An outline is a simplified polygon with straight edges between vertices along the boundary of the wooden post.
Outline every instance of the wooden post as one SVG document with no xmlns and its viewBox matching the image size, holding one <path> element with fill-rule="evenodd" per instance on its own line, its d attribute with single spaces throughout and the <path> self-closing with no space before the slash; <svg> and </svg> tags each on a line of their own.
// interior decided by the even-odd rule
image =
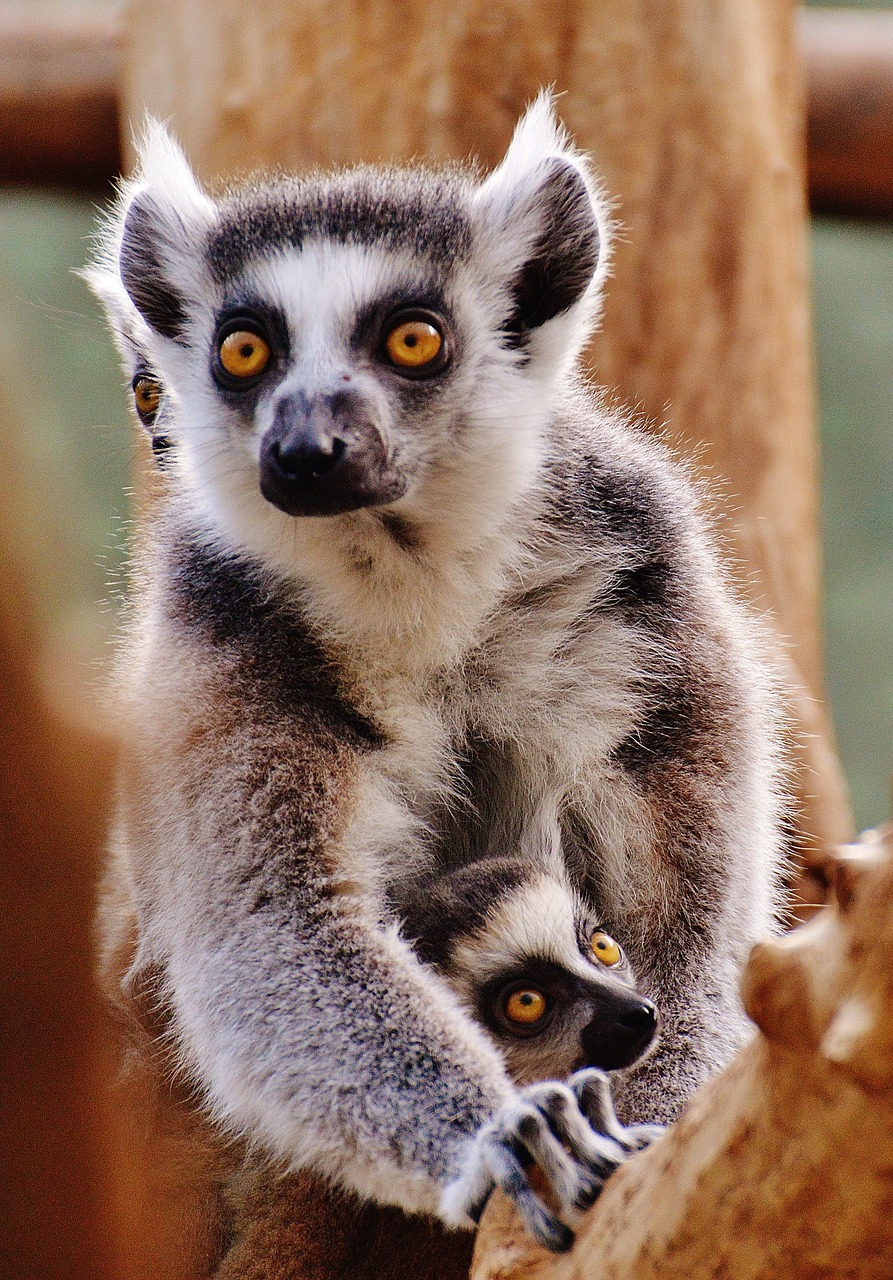
<svg viewBox="0 0 893 1280">
<path fill-rule="evenodd" d="M 36 503 L 18 464 L 16 427 L 5 401 L 0 408 L 0 436 L 6 485 L 0 512 L 0 561 L 3 565 L 3 590 L 0 594 L 0 966 L 0 1075 L 4 1105 L 0 1111 L 0 1275 L 26 1280 L 125 1280 L 118 1248 L 126 1220 L 117 1209 L 112 1169 L 117 1155 L 107 1091 L 110 1063 L 100 1034 L 92 938 L 93 899 L 110 785 L 112 754 L 109 740 L 69 713 L 85 695 L 88 672 L 78 688 L 78 672 L 47 670 L 42 658 L 46 649 L 31 597 L 28 566 L 35 558 L 33 510 Z M 0 360 L 8 387 L 14 385 L 14 372 L 4 355 Z"/>
<path fill-rule="evenodd" d="M 836 873 L 838 903 L 787 937 L 756 948 L 744 977 L 745 1003 L 761 1031 L 727 1071 L 700 1090 L 681 1119 L 663 1138 L 614 1176 L 582 1224 L 572 1252 L 559 1260 L 532 1243 L 506 1200 L 496 1197 L 483 1218 L 471 1280 L 587 1280 L 596 1275 L 622 1280 L 744 1280 L 778 1275 L 790 1280 L 888 1280 L 893 1270 L 893 1045 L 893 828 L 869 845 L 847 849 Z"/>
<path fill-rule="evenodd" d="M 800 846 L 813 855 L 851 835 L 849 808 L 824 709 L 819 609 L 820 560 L 816 511 L 816 458 L 807 277 L 802 95 L 795 44 L 793 0 L 616 0 L 609 6 L 590 0 L 456 0 L 444 10 L 424 3 L 345 0 L 275 0 L 248 16 L 237 0 L 223 0 L 210 9 L 199 0 L 140 0 L 133 6 L 124 57 L 124 110 L 128 122 L 138 122 L 146 109 L 168 119 L 204 177 L 276 164 L 288 167 L 382 159 L 478 157 L 490 165 L 498 159 L 526 102 L 550 82 L 563 94 L 559 110 L 581 146 L 594 155 L 621 222 L 602 328 L 591 352 L 596 379 L 668 434 L 718 486 L 717 518 L 743 586 L 761 610 L 771 610 L 784 639 L 778 659 L 791 683 L 801 801 Z"/>
</svg>

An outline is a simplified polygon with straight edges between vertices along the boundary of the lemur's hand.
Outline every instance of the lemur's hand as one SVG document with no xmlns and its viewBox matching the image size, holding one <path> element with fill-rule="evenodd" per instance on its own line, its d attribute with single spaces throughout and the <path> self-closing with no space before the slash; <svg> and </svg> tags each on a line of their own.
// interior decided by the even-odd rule
<svg viewBox="0 0 893 1280">
<path fill-rule="evenodd" d="M 609 1078 L 604 1071 L 594 1068 L 586 1068 L 572 1075 L 568 1084 L 576 1099 L 580 1109 L 595 1131 L 612 1139 L 628 1153 L 633 1153 L 646 1147 L 665 1132 L 664 1126 L 652 1124 L 623 1126 L 615 1114 Z"/>
<path fill-rule="evenodd" d="M 568 1086 L 552 1081 L 527 1087 L 499 1110 L 493 1120 L 476 1134 L 462 1175 L 446 1189 L 443 1209 L 454 1221 L 463 1216 L 477 1222 L 494 1187 L 498 1188 L 514 1202 L 526 1226 L 538 1243 L 555 1252 L 567 1251 L 573 1242 L 573 1231 L 548 1209 L 529 1184 L 528 1169 L 536 1163 L 550 1185 L 561 1212 L 586 1208 L 594 1202 L 608 1176 L 634 1148 L 617 1141 L 615 1135 L 595 1131 L 581 1109 L 574 1082 L 580 1077 L 574 1076 Z M 625 1132 L 610 1108 L 614 1124 L 621 1133 Z"/>
</svg>

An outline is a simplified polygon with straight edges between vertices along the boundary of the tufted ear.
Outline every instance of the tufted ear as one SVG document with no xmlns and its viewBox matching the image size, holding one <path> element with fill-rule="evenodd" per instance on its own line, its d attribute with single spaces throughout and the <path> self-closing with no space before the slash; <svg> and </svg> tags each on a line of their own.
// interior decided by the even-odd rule
<svg viewBox="0 0 893 1280">
<path fill-rule="evenodd" d="M 154 332 L 179 342 L 185 342 L 190 311 L 207 290 L 207 271 L 204 255 L 205 238 L 215 219 L 215 207 L 201 190 L 181 150 L 160 123 L 149 120 L 138 143 L 139 164 L 136 178 L 123 186 L 120 200 L 109 222 L 99 254 L 106 267 L 114 272 L 138 312 Z"/>
<path fill-rule="evenodd" d="M 481 217 L 488 234 L 488 258 L 500 265 L 509 280 L 514 307 L 505 327 L 521 344 L 529 333 L 586 299 L 597 273 L 607 224 L 605 209 L 583 162 L 555 117 L 551 95 L 544 93 L 537 98 L 520 122 L 503 161 L 479 188 L 477 199 Z"/>
</svg>

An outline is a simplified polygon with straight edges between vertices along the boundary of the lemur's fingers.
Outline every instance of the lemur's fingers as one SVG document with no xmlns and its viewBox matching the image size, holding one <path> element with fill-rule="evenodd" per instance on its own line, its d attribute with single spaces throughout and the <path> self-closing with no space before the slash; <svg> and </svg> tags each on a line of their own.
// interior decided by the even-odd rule
<svg viewBox="0 0 893 1280">
<path fill-rule="evenodd" d="M 499 1187 L 515 1204 L 528 1230 L 537 1241 L 552 1251 L 565 1251 L 573 1242 L 573 1232 L 552 1213 L 532 1189 L 527 1169 L 535 1163 L 549 1184 L 561 1211 L 586 1207 L 594 1201 L 610 1173 L 625 1160 L 633 1147 L 628 1134 L 615 1117 L 606 1078 L 601 1072 L 583 1072 L 572 1078 L 571 1087 L 552 1081 L 527 1087 L 503 1106 L 491 1122 L 479 1131 L 472 1143 L 462 1176 L 446 1190 L 443 1206 L 447 1220 L 471 1219 L 477 1223 L 493 1187 Z M 595 1129 L 581 1109 L 580 1099 L 588 1101 L 597 1124 Z"/>
<path fill-rule="evenodd" d="M 615 1113 L 609 1077 L 604 1072 L 596 1068 L 587 1068 L 574 1074 L 568 1084 L 578 1103 L 579 1108 L 596 1132 L 605 1134 L 627 1152 L 634 1152 L 647 1146 L 664 1132 L 663 1126 L 647 1124 L 628 1126 L 622 1125 Z"/>
<path fill-rule="evenodd" d="M 537 1165 L 551 1187 L 561 1208 L 577 1205 L 581 1192 L 589 1185 L 588 1169 L 580 1164 L 572 1152 L 569 1156 L 563 1147 L 561 1136 L 554 1127 L 552 1115 L 561 1105 L 552 1095 L 546 1094 L 538 1105 L 520 1104 L 518 1117 L 513 1127 L 518 1140 L 529 1157 L 529 1161 Z"/>
<path fill-rule="evenodd" d="M 579 1110 L 575 1094 L 565 1085 L 554 1081 L 528 1087 L 511 1099 L 475 1137 L 468 1152 L 461 1176 L 446 1189 L 441 1209 L 448 1221 L 478 1220 L 493 1186 L 499 1187 L 515 1204 L 528 1230 L 538 1242 L 554 1252 L 568 1249 L 574 1234 L 545 1205 L 529 1184 L 528 1169 L 534 1163 L 547 1181 L 558 1204 L 558 1213 L 586 1206 L 595 1199 L 606 1177 L 626 1156 L 624 1149 L 604 1136 L 594 1133 Z"/>
<path fill-rule="evenodd" d="M 528 1152 L 503 1123 L 495 1122 L 482 1129 L 475 1139 L 471 1156 L 461 1177 L 446 1190 L 442 1207 L 448 1221 L 460 1222 L 464 1217 L 478 1223 L 494 1187 L 498 1187 L 516 1206 L 528 1231 L 544 1247 L 554 1252 L 567 1251 L 573 1240 L 573 1233 L 550 1212 L 530 1187 L 527 1170 L 531 1160 Z"/>
<path fill-rule="evenodd" d="M 627 1148 L 610 1137 L 595 1131 L 580 1110 L 575 1096 L 568 1088 L 560 1092 L 552 1091 L 542 1104 L 551 1131 L 567 1150 L 574 1161 L 578 1177 L 576 1192 L 572 1202 L 575 1208 L 587 1208 L 594 1202 L 608 1177 L 627 1157 Z"/>
<path fill-rule="evenodd" d="M 586 1117 L 593 1129 L 610 1137 L 624 1146 L 624 1129 L 617 1117 L 614 1108 L 609 1078 L 605 1072 L 595 1068 L 587 1068 L 577 1072 L 571 1076 L 568 1082 L 569 1087 L 576 1099 L 580 1110 Z"/>
<path fill-rule="evenodd" d="M 486 1157 L 495 1185 L 509 1198 L 513 1201 L 527 1229 L 538 1243 L 553 1252 L 565 1252 L 572 1246 L 574 1235 L 570 1229 L 549 1211 L 530 1186 L 527 1172 L 522 1161 L 503 1136 L 494 1132 L 490 1134 L 486 1143 Z"/>
<path fill-rule="evenodd" d="M 626 1127 L 625 1131 L 630 1151 L 633 1152 L 641 1150 L 647 1147 L 666 1132 L 666 1126 L 651 1124 L 641 1124 Z"/>
</svg>

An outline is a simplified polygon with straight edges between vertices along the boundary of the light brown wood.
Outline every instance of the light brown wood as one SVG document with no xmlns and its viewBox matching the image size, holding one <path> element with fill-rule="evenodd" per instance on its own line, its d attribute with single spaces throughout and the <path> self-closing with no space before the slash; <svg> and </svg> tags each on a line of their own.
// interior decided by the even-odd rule
<svg viewBox="0 0 893 1280">
<path fill-rule="evenodd" d="M 888 1280 L 893 1271 L 893 943 L 893 833 L 846 852 L 837 871 L 838 903 L 784 939 L 756 947 L 744 978 L 744 999 L 761 1032 L 727 1071 L 698 1092 L 682 1119 L 656 1144 L 615 1175 L 582 1224 L 572 1252 L 559 1259 L 532 1244 L 504 1198 L 487 1207 L 478 1239 L 471 1280 L 589 1280 L 596 1275 L 618 1280 L 831 1280 Z"/>
</svg>

